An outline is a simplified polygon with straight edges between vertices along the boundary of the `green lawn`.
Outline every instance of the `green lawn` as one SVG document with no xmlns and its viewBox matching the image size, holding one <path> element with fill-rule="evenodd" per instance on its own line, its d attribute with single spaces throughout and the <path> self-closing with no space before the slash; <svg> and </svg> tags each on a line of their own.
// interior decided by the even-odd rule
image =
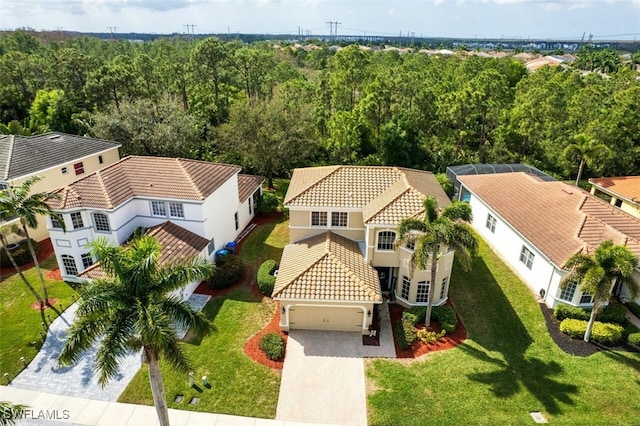
<svg viewBox="0 0 640 426">
<path fill-rule="evenodd" d="M 241 286 L 225 296 L 212 299 L 203 310 L 214 325 L 214 332 L 200 341 L 184 343 L 183 347 L 192 364 L 197 387 L 190 388 L 187 375 L 178 373 L 161 363 L 167 399 L 171 408 L 175 408 L 265 418 L 275 418 L 280 382 L 280 373 L 254 362 L 244 354 L 243 348 L 248 338 L 266 325 L 272 317 L 276 304 L 269 300 L 256 297 L 248 286 Z M 254 272 L 264 259 L 280 259 L 283 248 L 289 241 L 288 222 L 281 220 L 256 227 L 243 243 L 240 254 L 248 268 Z M 140 370 L 120 397 L 121 402 L 153 404 L 146 368 Z M 203 375 L 207 375 L 211 388 L 204 387 L 200 381 Z M 189 406 L 188 401 L 194 396 L 199 398 L 198 404 Z M 181 405 L 174 402 L 176 395 L 184 395 Z M 255 286 L 255 276 L 250 285 Z"/>
<path fill-rule="evenodd" d="M 368 399 L 370 424 L 377 425 L 479 424 L 484 425 L 533 424 L 529 411 L 541 411 L 554 424 L 579 425 L 640 424 L 640 354 L 621 352 L 601 352 L 586 358 L 570 356 L 561 351 L 550 338 L 537 303 L 524 284 L 481 242 L 480 256 L 475 259 L 471 273 L 464 273 L 457 266 L 452 274 L 450 294 L 470 336 L 465 343 L 452 350 L 434 353 L 415 362 L 408 363 L 380 360 L 370 361 L 367 365 L 370 392 Z"/>
<path fill-rule="evenodd" d="M 7 277 L 3 277 L 0 284 L 0 377 L 7 373 L 13 378 L 24 368 L 20 358 L 24 357 L 27 363 L 33 359 L 42 341 L 38 331 L 46 332 L 41 323 L 45 322 L 47 324 L 56 319 L 61 312 L 59 305 L 41 312 L 30 307 L 36 301 L 17 273 Z M 57 298 L 65 310 L 73 301 L 72 296 L 75 292 L 68 284 L 62 281 L 45 279 L 50 298 Z M 24 274 L 38 293 L 42 295 L 41 285 L 35 268 L 30 268 Z M 57 267 L 55 256 L 51 255 L 46 261 L 41 263 L 43 274 Z M 3 380 L 1 384 L 7 384 Z"/>
</svg>

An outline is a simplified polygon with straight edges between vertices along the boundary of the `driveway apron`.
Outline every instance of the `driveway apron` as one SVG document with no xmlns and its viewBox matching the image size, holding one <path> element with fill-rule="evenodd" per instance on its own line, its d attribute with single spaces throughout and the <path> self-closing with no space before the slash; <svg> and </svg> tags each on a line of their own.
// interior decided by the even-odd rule
<svg viewBox="0 0 640 426">
<path fill-rule="evenodd" d="M 363 356 L 362 351 L 362 337 L 359 333 L 326 331 L 292 330 L 289 334 L 277 408 L 276 419 L 280 420 L 347 425 L 367 425 L 367 416 Z"/>
</svg>

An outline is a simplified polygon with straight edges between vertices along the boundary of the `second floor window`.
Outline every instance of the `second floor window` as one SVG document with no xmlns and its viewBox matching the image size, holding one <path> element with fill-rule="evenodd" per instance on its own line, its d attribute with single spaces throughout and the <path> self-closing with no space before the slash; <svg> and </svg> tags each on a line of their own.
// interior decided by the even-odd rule
<svg viewBox="0 0 640 426">
<path fill-rule="evenodd" d="M 327 212 L 312 212 L 311 215 L 311 225 L 314 226 L 321 226 L 326 227 L 327 225 Z"/>
<path fill-rule="evenodd" d="M 166 216 L 166 207 L 164 202 L 157 201 L 153 201 L 151 202 L 152 214 L 155 216 Z"/>
<path fill-rule="evenodd" d="M 331 226 L 334 227 L 347 227 L 348 225 L 348 213 L 346 212 L 332 212 L 331 217 Z"/>
<path fill-rule="evenodd" d="M 57 217 L 52 215 L 51 217 L 50 215 L 52 227 L 54 229 L 61 229 L 63 228 L 62 223 L 61 221 L 62 217 Z"/>
<path fill-rule="evenodd" d="M 107 215 L 103 213 L 94 213 L 93 218 L 95 226 L 96 231 L 103 232 L 109 232 L 110 230 L 109 221 Z"/>
<path fill-rule="evenodd" d="M 169 202 L 169 209 L 170 215 L 171 217 L 184 218 L 184 211 L 182 203 L 171 202 L 170 204 Z"/>
<path fill-rule="evenodd" d="M 235 230 L 238 230 L 239 226 L 239 220 L 238 213 L 237 211 L 234 215 Z"/>
<path fill-rule="evenodd" d="M 76 229 L 84 227 L 82 216 L 80 212 L 73 212 L 75 213 L 71 213 L 71 217 L 73 228 L 74 229 Z"/>
<path fill-rule="evenodd" d="M 377 247 L 378 250 L 386 250 L 388 251 L 393 250 L 393 246 L 396 236 L 395 232 L 391 231 L 383 231 L 378 234 L 378 238 Z"/>
</svg>

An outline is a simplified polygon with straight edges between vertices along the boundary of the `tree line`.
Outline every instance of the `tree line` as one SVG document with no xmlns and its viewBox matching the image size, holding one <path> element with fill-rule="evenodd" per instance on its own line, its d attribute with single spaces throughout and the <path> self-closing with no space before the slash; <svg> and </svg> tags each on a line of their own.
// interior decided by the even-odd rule
<svg viewBox="0 0 640 426">
<path fill-rule="evenodd" d="M 561 178 L 575 178 L 580 163 L 586 175 L 631 175 L 640 173 L 640 83 L 636 70 L 624 66 L 609 53 L 585 48 L 573 67 L 543 67 L 532 73 L 512 57 L 488 58 L 461 54 L 446 56 L 366 50 L 354 44 L 338 50 L 325 45 L 307 49 L 285 44 L 227 42 L 214 38 L 192 41 L 168 38 L 143 43 L 82 37 L 44 42 L 28 33 L 19 31 L 2 35 L 0 45 L 0 132 L 25 134 L 58 131 L 116 140 L 123 144 L 122 154 L 173 156 L 238 163 L 252 172 L 273 176 L 288 174 L 293 167 L 336 163 L 404 166 L 441 172 L 449 165 L 483 162 L 526 162 Z M 577 68 L 602 70 L 586 74 Z"/>
</svg>

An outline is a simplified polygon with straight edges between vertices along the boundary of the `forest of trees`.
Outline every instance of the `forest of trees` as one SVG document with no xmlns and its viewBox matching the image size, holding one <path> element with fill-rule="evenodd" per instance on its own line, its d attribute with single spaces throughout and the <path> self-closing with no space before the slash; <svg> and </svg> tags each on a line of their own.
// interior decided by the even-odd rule
<svg viewBox="0 0 640 426">
<path fill-rule="evenodd" d="M 0 36 L 0 133 L 28 134 L 57 131 L 121 141 L 123 154 L 175 156 L 241 164 L 247 171 L 272 176 L 285 176 L 295 167 L 334 163 L 403 166 L 442 172 L 449 165 L 483 162 L 526 162 L 563 179 L 575 178 L 581 160 L 586 159 L 585 175 L 640 175 L 640 82 L 637 71 L 620 65 L 618 57 L 600 73 L 581 74 L 576 68 L 544 67 L 529 74 L 523 64 L 510 58 L 483 58 L 476 56 L 428 56 L 422 53 L 372 52 L 353 45 L 335 52 L 327 47 L 307 51 L 264 43 L 223 42 L 215 38 L 192 41 L 177 38 L 141 43 L 80 37 L 66 40 L 43 42 L 29 33 L 18 31 Z M 591 50 L 575 63 L 593 69 L 599 56 Z"/>
</svg>

